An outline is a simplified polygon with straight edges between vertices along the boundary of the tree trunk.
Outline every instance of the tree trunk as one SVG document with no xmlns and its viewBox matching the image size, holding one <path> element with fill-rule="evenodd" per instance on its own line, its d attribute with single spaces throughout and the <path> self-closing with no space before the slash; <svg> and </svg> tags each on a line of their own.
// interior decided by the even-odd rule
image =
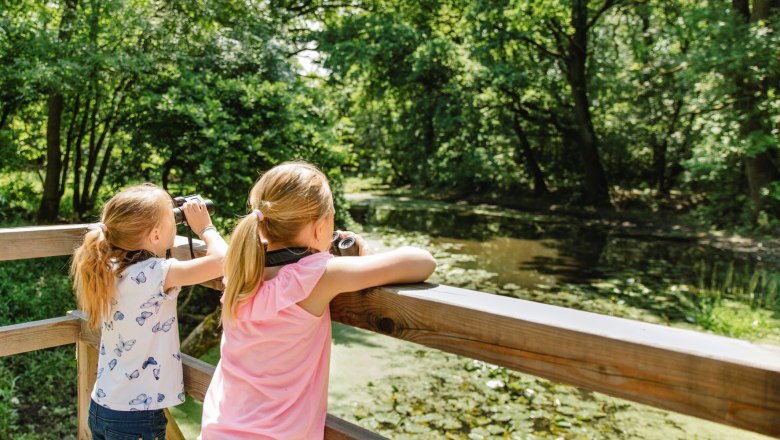
<svg viewBox="0 0 780 440">
<path fill-rule="evenodd" d="M 56 220 L 59 213 L 59 203 L 60 199 L 59 188 L 59 181 L 62 165 L 62 161 L 60 147 L 60 135 L 61 121 L 64 104 L 64 98 L 59 92 L 52 92 L 48 100 L 47 133 L 47 159 L 45 179 L 41 204 L 38 213 L 37 219 L 39 223 L 50 223 Z"/>
<path fill-rule="evenodd" d="M 745 172 L 748 183 L 748 196 L 752 204 L 752 213 L 755 220 L 766 207 L 768 198 L 761 193 L 774 182 L 780 180 L 780 173 L 769 150 L 753 154 L 748 154 L 743 157 Z M 753 82 L 746 76 L 739 75 L 735 77 L 736 89 L 734 99 L 736 108 L 740 113 L 742 118 L 740 122 L 739 132 L 742 139 L 747 138 L 756 132 L 768 131 L 762 116 L 756 109 L 761 99 L 767 99 L 767 92 L 765 85 Z M 774 0 L 754 0 L 751 13 L 749 0 L 733 0 L 732 4 L 743 24 L 754 23 L 760 20 L 770 20 L 773 13 L 780 10 L 780 1 Z M 774 215 L 780 215 L 780 210 L 775 206 L 772 210 Z"/>
<path fill-rule="evenodd" d="M 587 76 L 586 72 L 588 19 L 587 0 L 577 0 L 572 7 L 572 24 L 576 33 L 570 39 L 567 61 L 567 78 L 573 96 L 575 115 L 578 128 L 582 165 L 585 178 L 585 200 L 587 204 L 604 207 L 610 206 L 607 179 L 599 154 L 597 137 L 593 125 L 589 105 L 590 105 L 587 93 Z"/>
<path fill-rule="evenodd" d="M 181 344 L 181 352 L 197 358 L 205 354 L 214 347 L 219 345 L 221 337 L 220 322 L 221 308 L 218 308 L 204 319 L 186 338 Z"/>
<path fill-rule="evenodd" d="M 62 116 L 64 105 L 64 97 L 58 89 L 54 89 L 50 93 L 48 101 L 47 130 L 47 165 L 42 198 L 37 217 L 38 223 L 51 223 L 58 217 L 60 196 L 59 187 L 60 174 L 62 166 L 62 157 L 60 149 L 61 137 L 60 133 Z M 67 0 L 60 24 L 58 37 L 61 43 L 67 43 L 70 39 L 71 29 L 75 16 L 77 5 L 77 0 Z"/>
<path fill-rule="evenodd" d="M 521 149 L 516 152 L 514 158 L 516 163 L 520 163 L 521 151 L 525 161 L 525 163 L 532 175 L 534 182 L 534 196 L 543 196 L 549 194 L 549 191 L 544 180 L 544 176 L 536 160 L 532 150 L 527 136 L 523 128 L 518 115 L 514 113 L 513 118 L 513 128 L 519 140 Z"/>
</svg>

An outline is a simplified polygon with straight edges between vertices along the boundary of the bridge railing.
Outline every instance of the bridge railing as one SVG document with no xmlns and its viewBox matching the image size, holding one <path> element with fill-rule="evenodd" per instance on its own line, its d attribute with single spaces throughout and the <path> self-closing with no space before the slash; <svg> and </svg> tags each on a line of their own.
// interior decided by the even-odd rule
<svg viewBox="0 0 780 440">
<path fill-rule="evenodd" d="M 331 304 L 331 315 L 335 321 L 567 384 L 772 436 L 780 436 L 780 347 L 753 343 L 709 334 L 612 317 L 442 285 L 416 284 L 382 287 L 339 295 Z M 90 392 L 95 379 L 99 333 L 87 327 L 78 311 L 67 316 L 0 328 L 0 357 L 75 342 L 79 361 L 79 438 L 88 438 L 85 421 Z M 4 246 L 0 260 L 35 258 L 70 254 L 80 241 L 87 224 L 0 229 L 0 239 Z M 184 360 L 185 390 L 202 401 L 215 367 L 185 355 Z M 382 438 L 377 434 L 329 415 L 326 430 L 327 439 Z M 174 256 L 181 259 L 190 258 L 185 239 L 178 236 Z M 202 243 L 196 241 L 198 252 L 202 254 Z"/>
</svg>

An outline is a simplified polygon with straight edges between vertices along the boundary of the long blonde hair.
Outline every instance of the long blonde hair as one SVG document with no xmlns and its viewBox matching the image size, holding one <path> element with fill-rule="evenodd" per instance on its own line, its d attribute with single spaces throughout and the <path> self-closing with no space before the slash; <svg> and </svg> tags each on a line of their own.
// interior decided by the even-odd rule
<svg viewBox="0 0 780 440">
<path fill-rule="evenodd" d="M 271 242 L 278 243 L 292 243 L 307 224 L 323 218 L 333 211 L 333 200 L 327 177 L 316 167 L 305 162 L 284 162 L 266 172 L 253 186 L 250 191 L 248 203 L 251 210 L 259 209 L 265 218 L 261 221 L 253 212 L 243 217 L 233 230 L 225 260 L 225 272 L 226 284 L 223 301 L 222 322 L 230 322 L 236 319 L 239 305 L 253 296 L 261 283 L 265 266 L 265 252 L 261 239 L 261 234 Z"/>
<path fill-rule="evenodd" d="M 77 296 L 79 308 L 87 314 L 91 326 L 98 327 L 102 319 L 108 317 L 115 288 L 116 276 L 126 267 L 125 258 L 130 251 L 139 250 L 143 247 L 143 241 L 155 227 L 161 223 L 167 210 L 172 208 L 170 196 L 162 189 L 153 184 L 148 183 L 125 189 L 107 201 L 101 214 L 101 223 L 106 226 L 104 232 L 100 226 L 92 229 L 86 233 L 82 244 L 75 250 L 70 268 L 70 272 L 73 277 L 73 288 Z"/>
</svg>

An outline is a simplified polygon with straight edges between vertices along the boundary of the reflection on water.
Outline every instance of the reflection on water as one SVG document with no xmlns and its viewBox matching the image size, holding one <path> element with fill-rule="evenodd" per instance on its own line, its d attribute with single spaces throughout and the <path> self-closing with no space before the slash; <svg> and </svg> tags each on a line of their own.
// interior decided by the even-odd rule
<svg viewBox="0 0 780 440">
<path fill-rule="evenodd" d="M 523 287 L 537 287 L 541 285 L 554 285 L 567 273 L 580 273 L 583 269 L 581 264 L 575 260 L 560 253 L 558 249 L 559 243 L 555 240 L 532 240 L 508 237 L 496 237 L 479 241 L 440 237 L 432 239 L 432 243 L 438 245 L 450 245 L 455 252 L 476 256 L 474 260 L 463 263 L 462 266 L 467 269 L 482 269 L 496 274 L 494 282 L 501 285 L 513 283 Z"/>
<path fill-rule="evenodd" d="M 651 274 L 661 271 L 681 269 L 678 273 L 666 275 L 686 278 L 689 283 L 696 278 L 692 274 L 683 274 L 694 262 L 709 258 L 725 258 L 713 250 L 707 250 L 687 242 L 642 239 L 618 234 L 599 224 L 563 216 L 545 216 L 506 210 L 475 210 L 453 205 L 434 204 L 433 208 L 422 202 L 399 203 L 383 199 L 380 204 L 354 204 L 351 212 L 354 219 L 365 226 L 387 226 L 401 231 L 420 232 L 429 235 L 435 244 L 453 245 L 453 251 L 477 257 L 471 266 L 497 273 L 497 283 L 513 283 L 525 287 L 561 282 L 584 283 L 603 276 L 605 270 L 629 270 Z M 678 269 L 657 262 L 679 262 Z"/>
<path fill-rule="evenodd" d="M 668 295 L 664 291 L 675 285 L 688 285 L 722 290 L 751 289 L 741 300 L 754 301 L 778 293 L 762 291 L 763 286 L 776 286 L 780 277 L 778 269 L 742 255 L 701 245 L 694 240 L 666 239 L 629 234 L 626 230 L 613 229 L 602 223 L 565 216 L 541 215 L 497 208 L 421 201 L 392 199 L 379 197 L 353 201 L 351 212 L 353 218 L 367 228 L 386 227 L 399 231 L 421 233 L 430 238 L 431 244 L 446 248 L 451 253 L 470 257 L 459 262 L 458 268 L 477 269 L 491 273 L 490 282 L 498 286 L 511 285 L 526 289 L 550 289 L 561 284 L 586 286 L 603 285 L 604 279 L 622 279 L 633 285 L 646 286 L 664 302 Z M 624 299 L 646 310 L 659 308 L 649 296 Z M 691 319 L 666 307 L 656 313 L 663 319 Z M 761 273 L 763 284 L 754 282 L 755 273 Z M 487 290 L 477 282 L 477 290 Z"/>
</svg>

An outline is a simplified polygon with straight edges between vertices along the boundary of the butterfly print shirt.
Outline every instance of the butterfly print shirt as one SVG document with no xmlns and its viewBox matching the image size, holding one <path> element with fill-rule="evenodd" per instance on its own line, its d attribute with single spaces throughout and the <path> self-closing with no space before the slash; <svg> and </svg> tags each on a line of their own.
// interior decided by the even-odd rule
<svg viewBox="0 0 780 440">
<path fill-rule="evenodd" d="M 172 260 L 151 258 L 129 266 L 117 277 L 115 290 L 108 319 L 102 322 L 102 333 L 96 382 L 91 397 L 96 403 L 111 409 L 121 411 L 150 410 L 165 408 L 184 402 L 183 379 L 176 302 L 180 287 L 174 287 L 163 293 L 163 285 Z"/>
</svg>

